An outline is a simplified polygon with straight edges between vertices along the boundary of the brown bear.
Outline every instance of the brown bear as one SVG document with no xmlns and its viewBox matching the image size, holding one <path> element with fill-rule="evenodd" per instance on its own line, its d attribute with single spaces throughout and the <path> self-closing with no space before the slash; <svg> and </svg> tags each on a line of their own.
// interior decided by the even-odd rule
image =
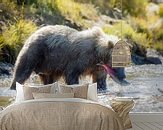
<svg viewBox="0 0 163 130">
<path fill-rule="evenodd" d="M 60 25 L 51 26 L 49 25 L 39 29 L 30 36 L 25 43 L 18 56 L 15 65 L 13 80 L 10 89 L 16 89 L 16 82 L 23 83 L 28 79 L 32 72 L 36 72 L 40 77 L 44 84 L 52 83 L 58 80 L 62 76 L 63 76 L 67 84 L 78 84 L 80 76 L 89 74 L 93 76 L 93 82 L 97 82 L 98 88 L 101 89 L 106 89 L 106 75 L 105 71 L 98 66 L 99 63 L 106 64 L 111 66 L 111 52 L 114 45 L 108 38 L 108 36 L 101 29 L 96 27 L 88 30 L 82 31 L 78 31 L 69 27 Z M 114 70 L 116 76 L 120 79 L 125 78 L 124 69 L 119 68 Z"/>
</svg>

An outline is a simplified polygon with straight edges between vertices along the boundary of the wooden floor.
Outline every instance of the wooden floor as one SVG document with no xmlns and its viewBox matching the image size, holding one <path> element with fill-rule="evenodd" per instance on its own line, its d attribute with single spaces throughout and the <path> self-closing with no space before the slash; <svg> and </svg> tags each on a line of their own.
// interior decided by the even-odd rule
<svg viewBox="0 0 163 130">
<path fill-rule="evenodd" d="M 132 121 L 133 128 L 131 129 L 127 129 L 130 130 L 163 130 L 163 113 L 132 113 L 131 112 L 130 117 Z"/>
</svg>

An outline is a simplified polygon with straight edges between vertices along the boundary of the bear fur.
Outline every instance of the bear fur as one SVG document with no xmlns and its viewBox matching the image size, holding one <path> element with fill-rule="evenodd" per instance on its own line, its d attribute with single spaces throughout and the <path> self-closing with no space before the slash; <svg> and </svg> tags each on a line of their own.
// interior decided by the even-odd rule
<svg viewBox="0 0 163 130">
<path fill-rule="evenodd" d="M 27 80 L 33 71 L 39 75 L 44 84 L 52 83 L 58 80 L 62 75 L 64 78 L 66 83 L 70 85 L 71 84 L 79 84 L 79 76 L 90 74 L 93 78 L 93 82 L 97 82 L 98 88 L 106 89 L 106 74 L 104 70 L 97 66 L 98 63 L 109 64 L 111 65 L 111 52 L 114 45 L 108 38 L 108 37 L 101 29 L 96 27 L 88 30 L 82 31 L 78 31 L 69 27 L 60 25 L 50 26 L 50 25 L 41 28 L 32 34 L 27 40 L 21 50 L 18 56 L 15 64 L 15 68 L 12 83 L 10 89 L 16 89 L 16 82 L 23 83 Z"/>
</svg>

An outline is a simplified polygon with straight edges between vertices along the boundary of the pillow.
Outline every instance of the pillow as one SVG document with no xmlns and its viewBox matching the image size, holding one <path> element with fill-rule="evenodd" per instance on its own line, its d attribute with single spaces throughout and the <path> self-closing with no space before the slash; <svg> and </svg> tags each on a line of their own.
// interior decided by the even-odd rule
<svg viewBox="0 0 163 130">
<path fill-rule="evenodd" d="M 121 116 L 121 118 L 126 129 L 132 128 L 132 125 L 131 121 L 129 117 L 129 113 L 134 106 L 135 104 L 133 100 L 131 98 L 129 99 L 121 98 L 121 97 L 116 99 L 111 100 L 111 106 L 113 110 L 117 113 L 120 118 Z"/>
<path fill-rule="evenodd" d="M 59 88 L 58 87 L 58 82 L 53 82 L 55 83 L 45 85 L 37 84 L 27 84 L 27 86 L 32 87 L 39 88 L 37 87 L 42 87 L 51 86 L 50 94 L 51 93 L 57 93 Z M 25 85 L 26 85 L 26 84 L 25 83 Z"/>
<path fill-rule="evenodd" d="M 24 95 L 24 88 L 23 90 L 24 86 L 24 85 L 20 84 L 21 83 L 16 82 L 16 92 L 17 90 L 16 98 L 15 102 L 20 102 L 25 100 Z M 56 81 L 55 83 L 46 85 L 31 85 L 25 84 L 25 87 L 26 86 L 34 88 L 46 87 L 50 86 L 51 87 L 50 92 L 51 93 L 56 93 L 58 90 L 58 84 Z"/>
<path fill-rule="evenodd" d="M 74 98 L 80 98 L 87 99 L 88 85 L 89 84 L 77 85 L 66 85 L 60 84 L 59 87 L 59 92 L 62 93 L 74 93 Z"/>
<path fill-rule="evenodd" d="M 87 99 L 90 100 L 94 101 L 98 101 L 97 92 L 97 83 L 92 83 L 94 84 L 89 84 L 88 88 Z"/>
<path fill-rule="evenodd" d="M 24 97 L 23 86 L 25 86 L 17 82 L 16 83 L 16 92 L 17 90 L 15 102 L 19 102 L 24 101 Z"/>
<path fill-rule="evenodd" d="M 64 94 L 59 93 L 55 94 L 45 93 L 33 93 L 34 100 L 35 99 L 48 98 L 74 98 L 74 93 L 62 93 Z"/>
<path fill-rule="evenodd" d="M 50 93 L 51 87 L 52 86 L 38 87 L 34 87 L 24 86 L 23 88 L 24 96 L 24 100 L 27 100 L 34 99 L 32 92 L 33 93 L 35 92 L 40 93 Z"/>
</svg>

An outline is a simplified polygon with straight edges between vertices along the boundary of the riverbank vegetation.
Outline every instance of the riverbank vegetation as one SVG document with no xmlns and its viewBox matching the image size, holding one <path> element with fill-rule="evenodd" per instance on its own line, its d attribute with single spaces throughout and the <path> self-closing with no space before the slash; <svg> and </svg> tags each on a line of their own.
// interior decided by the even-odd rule
<svg viewBox="0 0 163 130">
<path fill-rule="evenodd" d="M 123 14 L 121 15 L 121 0 L 14 0 L 0 0 L 0 61 L 8 62 L 14 64 L 16 58 L 24 42 L 29 36 L 33 32 L 38 28 L 45 25 L 52 24 L 50 25 L 58 24 L 67 25 L 71 27 L 75 28 L 79 30 L 90 28 L 93 26 L 100 26 L 106 33 L 118 36 L 121 36 L 121 22 L 122 24 L 122 37 L 127 38 L 132 40 L 138 44 L 142 45 L 147 48 L 153 48 L 163 54 L 163 4 L 157 4 L 153 3 L 148 0 L 123 0 L 122 12 Z"/>
</svg>

